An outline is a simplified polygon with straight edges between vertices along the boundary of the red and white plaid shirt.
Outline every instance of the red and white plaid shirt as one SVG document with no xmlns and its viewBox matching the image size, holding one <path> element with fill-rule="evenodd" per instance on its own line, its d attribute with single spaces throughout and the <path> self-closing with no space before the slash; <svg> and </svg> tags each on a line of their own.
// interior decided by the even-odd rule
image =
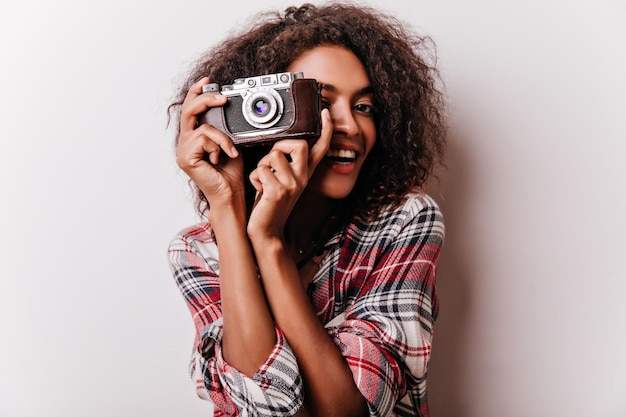
<svg viewBox="0 0 626 417">
<path fill-rule="evenodd" d="M 351 369 L 356 384 L 367 401 L 372 416 L 414 416 L 425 417 L 429 415 L 426 399 L 426 373 L 431 351 L 432 329 L 439 308 L 435 285 L 435 272 L 444 238 L 443 218 L 437 204 L 425 194 L 410 194 L 401 206 L 393 210 L 382 211 L 375 222 L 354 221 L 331 237 L 314 261 L 320 266 L 309 288 L 310 302 Z M 209 223 L 202 223 L 183 230 L 170 244 L 169 255 L 171 270 L 191 312 L 197 331 L 190 368 L 199 396 L 214 403 L 215 416 L 291 416 L 303 405 L 303 387 L 296 359 L 284 336 L 277 327 L 277 343 L 271 355 L 252 378 L 248 378 L 224 361 L 221 350 L 222 324 L 218 253 L 214 235 Z"/>
</svg>

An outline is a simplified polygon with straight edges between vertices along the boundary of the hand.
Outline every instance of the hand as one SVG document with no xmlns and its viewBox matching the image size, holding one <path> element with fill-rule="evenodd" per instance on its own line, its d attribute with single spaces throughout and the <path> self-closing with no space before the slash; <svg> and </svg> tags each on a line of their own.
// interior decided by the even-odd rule
<svg viewBox="0 0 626 417">
<path fill-rule="evenodd" d="M 177 163 L 180 167 L 200 188 L 211 205 L 217 202 L 228 201 L 238 194 L 243 198 L 243 163 L 232 141 L 226 134 L 207 124 L 197 125 L 199 115 L 205 112 L 210 108 L 224 105 L 227 100 L 225 96 L 218 94 L 202 94 L 202 87 L 209 82 L 208 78 L 204 78 L 192 85 L 182 105 L 180 127 L 180 133 L 176 150 Z M 228 157 L 221 157 L 222 152 Z"/>
<path fill-rule="evenodd" d="M 260 197 L 253 211 L 248 224 L 248 233 L 251 238 L 258 237 L 282 237 L 285 225 L 288 217 L 317 166 L 328 151 L 333 130 L 333 126 L 328 109 L 323 109 L 322 114 L 322 132 L 318 140 L 309 148 L 308 142 L 303 140 L 283 140 L 276 142 L 269 153 L 259 161 L 256 168 L 250 175 L 250 180 Z"/>
</svg>

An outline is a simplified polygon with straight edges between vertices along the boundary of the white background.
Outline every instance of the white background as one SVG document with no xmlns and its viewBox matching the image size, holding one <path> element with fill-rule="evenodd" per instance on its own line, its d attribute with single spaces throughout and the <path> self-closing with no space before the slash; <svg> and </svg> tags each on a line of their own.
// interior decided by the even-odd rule
<svg viewBox="0 0 626 417">
<path fill-rule="evenodd" d="M 110 0 L 106 2 L 24 0 L 0 5 L 0 415 L 10 417 L 209 416 L 209 406 L 197 398 L 186 371 L 193 337 L 192 321 L 168 271 L 165 247 L 175 232 L 196 220 L 185 178 L 175 167 L 171 131 L 166 131 L 166 108 L 180 78 L 194 58 L 257 10 L 288 4 L 269 0 L 218 2 L 185 0 L 168 2 Z M 447 239 L 439 276 L 441 313 L 436 330 L 430 392 L 433 417 L 626 416 L 626 304 L 622 300 L 626 291 L 626 195 L 623 180 L 626 176 L 626 55 L 626 6 L 619 0 L 556 1 L 378 1 L 372 3 L 399 16 L 435 39 L 456 123 L 440 188 L 432 191 L 441 203 L 447 222 Z"/>
</svg>

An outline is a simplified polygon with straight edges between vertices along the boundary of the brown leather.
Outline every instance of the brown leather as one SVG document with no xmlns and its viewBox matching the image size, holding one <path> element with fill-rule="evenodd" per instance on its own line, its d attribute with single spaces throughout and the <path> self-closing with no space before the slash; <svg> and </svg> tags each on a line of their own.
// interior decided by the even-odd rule
<svg viewBox="0 0 626 417">
<path fill-rule="evenodd" d="M 292 95 L 294 103 L 295 118 L 294 123 L 290 129 L 284 135 L 282 133 L 280 137 L 287 137 L 308 139 L 320 137 L 321 131 L 321 96 L 318 83 L 315 79 L 295 79 L 292 84 Z"/>
<path fill-rule="evenodd" d="M 303 78 L 294 80 L 291 85 L 291 95 L 294 105 L 294 120 L 292 124 L 283 131 L 273 134 L 263 134 L 263 130 L 259 128 L 259 135 L 245 138 L 235 136 L 228 130 L 222 107 L 211 108 L 209 111 L 199 117 L 199 124 L 207 123 L 225 133 L 232 139 L 233 143 L 244 146 L 262 143 L 269 143 L 274 142 L 280 139 L 311 139 L 318 138 L 321 133 L 321 96 L 318 84 L 315 79 L 307 79 Z"/>
</svg>

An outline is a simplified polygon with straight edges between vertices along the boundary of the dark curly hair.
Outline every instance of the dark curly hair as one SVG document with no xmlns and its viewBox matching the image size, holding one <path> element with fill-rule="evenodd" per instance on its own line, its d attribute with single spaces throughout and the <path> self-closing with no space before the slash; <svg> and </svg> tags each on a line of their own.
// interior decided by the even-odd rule
<svg viewBox="0 0 626 417">
<path fill-rule="evenodd" d="M 385 204 L 400 204 L 405 194 L 416 187 L 422 187 L 438 165 L 442 162 L 446 139 L 446 120 L 442 85 L 436 66 L 436 56 L 432 39 L 415 33 L 397 19 L 368 7 L 346 3 L 330 3 L 319 6 L 305 4 L 300 7 L 289 7 L 283 12 L 264 12 L 254 17 L 251 25 L 208 51 L 196 62 L 169 110 L 179 119 L 181 105 L 188 90 L 193 83 L 205 76 L 220 84 L 230 84 L 234 79 L 259 74 L 282 72 L 304 52 L 321 45 L 342 46 L 352 51 L 363 63 L 374 92 L 374 100 L 379 111 L 376 117 L 377 140 L 363 167 L 355 188 L 345 202 L 350 212 L 365 218 L 373 218 Z M 199 212 L 204 212 L 208 206 L 205 198 L 196 186 Z"/>
</svg>

